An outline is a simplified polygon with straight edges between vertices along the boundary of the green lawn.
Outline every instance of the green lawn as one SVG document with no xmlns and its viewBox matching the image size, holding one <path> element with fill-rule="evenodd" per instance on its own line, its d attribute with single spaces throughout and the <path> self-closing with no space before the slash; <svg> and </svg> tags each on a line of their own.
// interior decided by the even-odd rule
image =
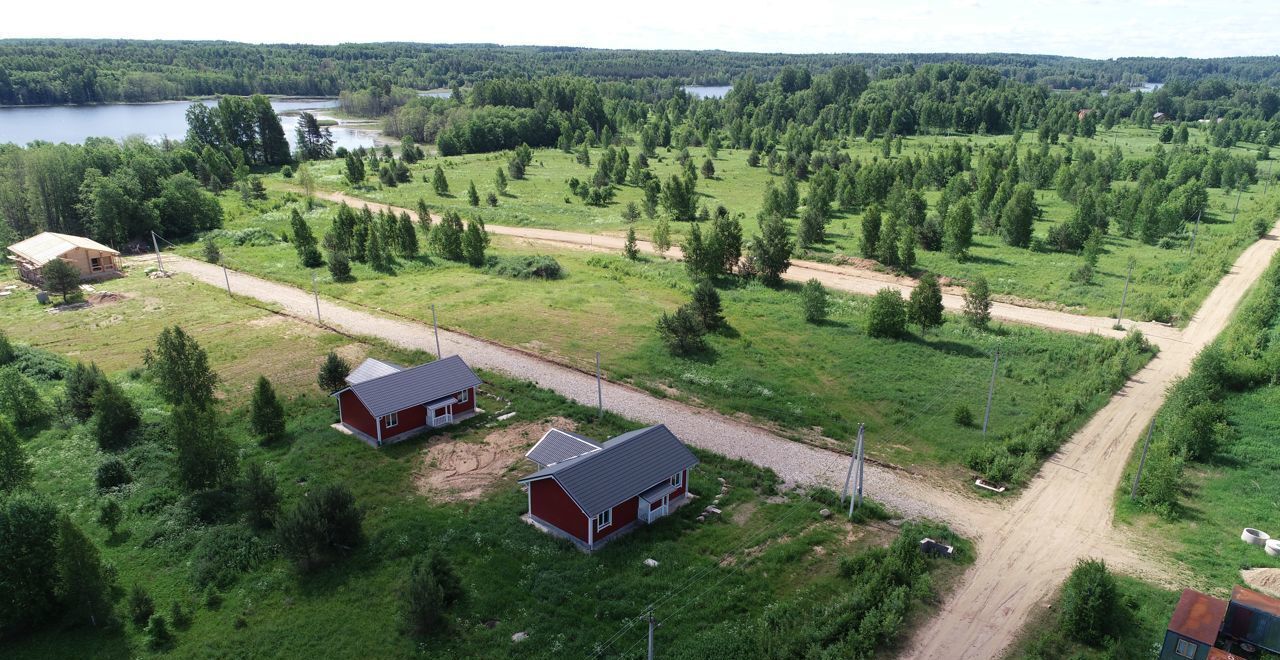
<svg viewBox="0 0 1280 660">
<path fill-rule="evenodd" d="M 126 513 L 121 532 L 112 538 L 93 522 L 102 497 L 93 488 L 93 472 L 104 456 L 82 425 L 58 423 L 23 441 L 35 471 L 34 484 L 89 534 L 125 589 L 142 583 L 165 614 L 176 600 L 196 608 L 192 627 L 178 631 L 173 657 L 279 656 L 284 657 L 582 657 L 606 643 L 649 604 L 661 600 L 659 643 L 674 650 L 683 642 L 733 636 L 774 604 L 806 612 L 843 597 L 869 567 L 865 562 L 837 570 L 841 560 L 893 541 L 896 531 L 881 524 L 866 526 L 818 516 L 831 494 L 778 496 L 776 476 L 752 466 L 703 453 L 690 479 L 691 491 L 709 501 L 723 478 L 731 485 L 721 505 L 725 515 L 703 524 L 695 520 L 700 504 L 685 507 L 659 525 L 638 530 L 590 557 L 519 522 L 526 503 L 514 480 L 532 468 L 518 462 L 500 476 L 485 497 L 471 502 L 443 503 L 418 494 L 413 477 L 425 468 L 422 452 L 441 438 L 437 433 L 378 451 L 330 429 L 335 405 L 311 384 L 322 353 L 336 347 L 351 355 L 370 353 L 409 364 L 427 357 L 312 329 L 184 279 L 148 280 L 136 272 L 98 288 L 130 296 L 125 302 L 51 315 L 24 293 L 0 302 L 4 329 L 13 339 L 104 366 L 140 404 L 146 423 L 161 423 L 169 412 L 144 377 L 130 372 L 163 324 L 180 324 L 208 350 L 213 368 L 222 375 L 226 427 L 240 450 L 241 463 L 260 462 L 276 475 L 287 508 L 315 486 L 337 482 L 352 490 L 365 513 L 366 543 L 347 561 L 314 575 L 300 577 L 284 559 L 271 555 L 220 591 L 221 603 L 214 605 L 192 579 L 194 551 L 202 541 L 241 527 L 235 516 L 209 522 L 197 521 L 171 477 L 172 449 L 157 441 L 141 441 L 121 454 L 136 480 L 117 496 Z M 595 412 L 525 383 L 486 373 L 480 405 L 491 411 L 450 430 L 451 438 L 469 444 L 521 424 L 541 430 L 552 416 L 568 417 L 585 434 L 605 438 L 635 425 L 611 414 L 596 422 Z M 436 549 L 450 556 L 468 591 L 468 601 L 450 616 L 449 632 L 418 644 L 400 631 L 397 594 L 413 556 Z M 149 655 L 141 633 L 130 624 L 112 629 L 50 628 L 6 645 L 5 658 L 91 657 L 122 658 Z M 244 420 L 248 386 L 262 372 L 280 382 L 290 420 L 288 441 L 264 448 L 253 440 Z M 913 603 L 946 587 L 972 556 L 972 546 L 958 539 L 962 562 L 927 561 L 927 580 L 911 591 Z M 644 628 L 633 626 L 604 647 L 607 656 L 633 657 Z M 493 413 L 505 405 L 507 399 L 517 417 L 498 423 Z M 54 380 L 41 386 L 47 399 L 56 398 L 61 386 Z M 907 548 L 918 533 L 933 535 L 941 530 L 908 528 Z M 524 631 L 531 641 L 514 647 L 510 635 Z M 641 565 L 650 556 L 661 563 L 656 570 Z"/>
<path fill-rule="evenodd" d="M 1141 318 L 1167 317 L 1184 323 L 1245 246 L 1252 241 L 1251 224 L 1258 217 L 1273 219 L 1280 211 L 1280 192 L 1272 190 L 1263 201 L 1259 184 L 1244 193 L 1236 223 L 1230 223 L 1236 195 L 1216 188 L 1209 191 L 1210 210 L 1200 228 L 1193 257 L 1183 245 L 1176 249 L 1163 249 L 1113 235 L 1108 237 L 1091 285 L 1077 284 L 1064 277 L 1079 265 L 1079 256 L 1055 252 L 1038 252 L 1006 246 L 998 237 L 977 235 L 970 260 L 959 263 L 942 254 L 917 250 L 920 268 L 963 281 L 982 274 L 989 280 L 993 293 L 1016 299 L 1033 300 L 1096 315 L 1116 314 L 1123 291 L 1128 258 L 1138 261 L 1130 287 L 1128 313 Z M 589 180 L 602 150 L 592 150 L 593 167 L 578 165 L 573 156 L 554 149 L 538 149 L 525 180 L 513 181 L 497 207 L 474 209 L 467 204 L 467 182 L 474 181 L 482 198 L 493 189 L 496 170 L 505 166 L 510 153 L 481 154 L 451 157 L 430 157 L 412 166 L 413 182 L 389 189 L 376 185 L 353 188 L 344 180 L 341 160 L 311 163 L 321 189 L 339 190 L 374 201 L 413 208 L 421 197 L 435 210 L 454 209 L 468 216 L 479 214 L 492 223 L 623 235 L 627 226 L 620 214 L 628 202 L 640 202 L 643 194 L 633 186 L 620 186 L 615 201 L 604 208 L 588 206 L 570 194 L 566 182 L 572 177 Z M 747 151 L 722 149 L 715 160 L 716 176 L 713 180 L 699 179 L 698 190 L 706 207 L 721 205 L 746 215 L 744 230 L 749 237 L 755 230 L 765 184 L 772 177 L 764 167 L 750 168 L 746 163 Z M 809 253 L 810 258 L 839 261 L 859 256 L 861 214 L 837 214 L 828 228 L 829 242 Z M 1158 143 L 1155 130 L 1117 127 L 1092 139 L 1076 138 L 1074 146 L 1091 148 L 1100 153 L 1114 143 L 1129 157 L 1148 157 Z M 1009 136 L 921 136 L 905 139 L 902 157 L 919 155 L 951 141 L 979 145 L 1008 142 Z M 1052 191 L 1042 190 L 1037 195 L 1046 212 L 1046 221 L 1037 224 L 1034 235 L 1044 238 L 1053 225 L 1070 217 L 1073 208 Z M 679 170 L 674 151 L 659 150 L 658 157 L 650 160 L 652 170 L 663 180 Z M 450 197 L 437 196 L 422 178 L 441 164 L 450 183 Z M 855 139 L 845 151 L 866 161 L 881 154 L 879 145 Z M 643 218 L 634 225 L 641 239 L 650 236 L 654 222 Z M 679 243 L 687 226 L 674 222 L 672 242 Z M 696 165 L 707 156 L 704 148 L 689 149 Z M 287 184 L 277 175 L 268 178 L 273 188 Z M 1234 148 L 1237 153 L 1254 153 L 1252 144 Z M 927 196 L 932 205 L 940 193 L 932 191 Z M 1191 143 L 1203 141 L 1197 130 Z"/>
<path fill-rule="evenodd" d="M 730 329 L 712 337 L 709 354 L 689 359 L 670 357 L 653 327 L 658 316 L 689 300 L 690 286 L 681 265 L 659 259 L 630 262 L 620 256 L 528 247 L 498 236 L 493 249 L 503 254 L 539 252 L 553 254 L 568 273 L 561 281 L 513 280 L 432 257 L 403 262 L 389 275 L 355 263 L 355 282 L 334 283 L 323 268 L 317 271 L 321 294 L 368 307 L 429 322 L 433 303 L 441 324 L 507 345 L 523 348 L 583 369 L 592 369 L 599 350 L 607 375 L 661 394 L 697 401 L 727 413 L 744 412 L 777 425 L 784 434 L 821 442 L 820 434 L 842 441 L 854 436 L 858 423 L 867 423 L 872 455 L 883 460 L 925 467 L 957 468 L 971 451 L 998 444 L 997 435 L 1010 434 L 1017 438 L 1078 396 L 1082 405 L 1068 416 L 1072 421 L 1051 433 L 1059 442 L 1103 403 L 1149 356 L 1120 351 L 1115 340 L 1047 332 L 1025 327 L 1003 327 L 992 333 L 975 332 L 955 317 L 941 329 L 903 341 L 871 339 L 864 332 L 865 297 L 834 295 L 830 321 L 818 326 L 804 321 L 795 287 L 773 290 L 757 284 L 728 283 L 721 293 Z M 227 237 L 218 239 L 228 267 L 309 288 L 312 273 L 300 267 L 291 244 L 235 245 Z M 228 195 L 228 236 L 255 226 L 276 235 L 287 231 L 289 208 L 279 196 L 265 203 L 265 213 Z M 983 438 L 980 426 L 995 348 L 1003 353 L 988 439 Z M 333 207 L 315 209 L 305 215 L 317 236 L 328 228 Z M 951 421 L 957 406 L 969 407 L 980 427 L 963 427 Z M 182 249 L 197 257 L 198 243 Z"/>
</svg>

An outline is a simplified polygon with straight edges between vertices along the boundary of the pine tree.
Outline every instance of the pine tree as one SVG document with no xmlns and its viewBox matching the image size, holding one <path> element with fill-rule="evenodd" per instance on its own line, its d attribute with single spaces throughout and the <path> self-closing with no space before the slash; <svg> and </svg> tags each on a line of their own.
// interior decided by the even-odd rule
<svg viewBox="0 0 1280 660">
<path fill-rule="evenodd" d="M 61 295 L 64 304 L 68 303 L 73 294 L 79 297 L 80 274 L 79 270 L 69 262 L 60 258 L 55 258 L 46 263 L 41 269 L 41 276 L 45 286 L 50 291 Z"/>
<path fill-rule="evenodd" d="M 703 161 L 700 171 L 701 175 L 704 179 L 711 179 L 715 178 L 716 170 L 713 162 L 709 157 Z"/>
<path fill-rule="evenodd" d="M 715 330 L 724 326 L 725 320 L 722 314 L 722 308 L 721 299 L 715 287 L 710 280 L 704 279 L 698 283 L 693 292 L 692 300 L 690 304 L 692 310 L 704 328 L 708 330 Z"/>
<path fill-rule="evenodd" d="M 257 381 L 251 403 L 250 420 L 253 431 L 265 442 L 273 442 L 282 438 L 285 434 L 286 423 L 284 409 L 276 395 L 270 381 L 264 376 L 260 376 Z"/>
<path fill-rule="evenodd" d="M 107 498 L 103 503 L 99 510 L 99 515 L 97 519 L 98 524 L 107 529 L 110 535 L 114 536 L 119 524 L 123 517 L 123 512 L 121 508 L 114 499 Z"/>
<path fill-rule="evenodd" d="M 987 279 L 978 275 L 966 290 L 964 297 L 964 315 L 971 326 L 978 328 L 986 328 L 991 318 L 990 313 L 991 303 Z"/>
<path fill-rule="evenodd" d="M 107 451 L 121 449 L 128 445 L 134 432 L 140 426 L 140 415 L 135 405 L 119 386 L 107 379 L 103 378 L 97 388 L 92 401 L 93 408 L 96 412 L 92 418 L 95 435 L 100 448 Z"/>
<path fill-rule="evenodd" d="M 790 257 L 794 246 L 791 238 L 790 231 L 785 221 L 777 215 L 764 219 L 760 224 L 761 233 L 753 237 L 749 252 L 753 267 L 759 271 L 762 282 L 769 286 L 781 285 L 781 275 L 791 266 Z"/>
<path fill-rule="evenodd" d="M 344 251 L 332 250 L 327 257 L 328 269 L 334 282 L 344 282 L 351 278 L 351 268 L 349 259 Z"/>
<path fill-rule="evenodd" d="M 626 236 L 626 240 L 624 246 L 624 256 L 630 260 L 637 260 L 639 256 L 639 251 L 637 245 L 637 240 L 634 226 L 629 226 Z"/>
<path fill-rule="evenodd" d="M 940 326 L 944 322 L 942 292 L 937 278 L 931 273 L 925 273 L 920 279 L 918 284 L 912 291 L 909 297 L 908 310 L 908 321 L 921 327 L 921 333 L 926 334 L 929 329 Z"/>
<path fill-rule="evenodd" d="M 504 171 L 500 168 L 498 168 L 495 177 L 495 188 L 499 194 L 504 195 L 507 193 L 508 185 L 508 180 Z"/>
<path fill-rule="evenodd" d="M 462 241 L 462 250 L 464 257 L 468 264 L 474 267 L 481 267 L 485 265 L 485 252 L 488 242 L 485 231 L 477 220 L 471 220 L 467 225 Z"/>
<path fill-rule="evenodd" d="M 365 166 L 363 160 L 357 157 L 349 151 L 345 158 L 345 177 L 351 185 L 359 185 L 363 183 L 366 175 Z"/>
<path fill-rule="evenodd" d="M 347 385 L 345 379 L 351 369 L 349 364 L 335 353 L 330 351 L 327 355 L 318 375 L 318 382 L 320 389 L 326 393 L 334 393 Z"/>
<path fill-rule="evenodd" d="M 413 259 L 418 255 L 419 249 L 418 237 L 414 225 L 407 212 L 402 212 L 399 217 L 398 228 L 398 251 L 401 256 L 408 259 Z"/>
<path fill-rule="evenodd" d="M 432 178 L 432 186 L 435 193 L 439 196 L 447 196 L 449 192 L 449 186 L 441 165 L 437 165 L 434 170 Z"/>
<path fill-rule="evenodd" d="M 424 234 L 424 236 L 428 235 L 432 225 L 432 219 L 429 207 L 423 198 L 419 198 L 417 202 L 417 213 L 419 226 Z"/>
<path fill-rule="evenodd" d="M 291 224 L 294 247 L 304 268 L 313 268 L 322 265 L 323 261 L 318 248 L 318 243 L 309 227 L 302 217 L 298 210 L 295 208 L 291 210 Z"/>
<path fill-rule="evenodd" d="M 259 530 L 271 528 L 279 509 L 280 498 L 275 478 L 258 463 L 251 463 L 247 466 L 239 488 L 242 507 L 247 513 L 250 525 Z"/>
<path fill-rule="evenodd" d="M 469 182 L 467 194 L 469 204 L 473 207 L 479 206 L 480 202 L 480 198 L 473 181 Z"/>
<path fill-rule="evenodd" d="M 799 236 L 800 246 L 807 248 L 825 241 L 825 220 L 815 207 L 807 206 L 805 211 L 801 218 Z"/>
<path fill-rule="evenodd" d="M 879 242 L 881 226 L 881 213 L 878 205 L 873 205 L 867 208 L 863 218 L 861 227 L 862 231 L 861 250 L 862 255 L 867 258 L 876 258 L 879 253 Z"/>
</svg>

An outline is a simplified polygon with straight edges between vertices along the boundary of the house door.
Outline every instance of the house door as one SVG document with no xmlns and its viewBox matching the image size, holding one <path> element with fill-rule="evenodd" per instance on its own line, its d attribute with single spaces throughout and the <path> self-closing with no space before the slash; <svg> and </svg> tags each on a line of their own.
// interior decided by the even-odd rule
<svg viewBox="0 0 1280 660">
<path fill-rule="evenodd" d="M 452 422 L 451 405 L 442 407 L 429 409 L 429 425 L 433 427 L 444 425 Z"/>
<path fill-rule="evenodd" d="M 648 517 L 648 522 L 651 522 L 667 514 L 668 510 L 668 496 L 663 496 L 661 503 L 656 506 L 653 504 L 650 505 L 650 509 Z"/>
</svg>

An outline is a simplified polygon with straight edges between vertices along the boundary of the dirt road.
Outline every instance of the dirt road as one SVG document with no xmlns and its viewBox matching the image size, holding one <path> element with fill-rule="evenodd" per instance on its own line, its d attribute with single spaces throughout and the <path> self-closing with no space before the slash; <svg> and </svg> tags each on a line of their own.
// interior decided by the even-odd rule
<svg viewBox="0 0 1280 660">
<path fill-rule="evenodd" d="M 830 289 L 871 296 L 882 288 L 894 288 L 906 296 L 916 284 L 914 280 L 868 269 L 793 259 L 791 267 L 782 275 L 785 280 L 801 282 L 816 278 Z M 1105 336 L 1122 337 L 1125 332 L 1112 329 L 1116 319 L 1073 314 L 1056 310 L 1016 305 L 1004 302 L 994 302 L 991 311 L 992 317 L 1003 321 L 1083 334 L 1094 333 Z M 554 246 L 614 253 L 621 253 L 625 243 L 624 237 L 537 228 L 485 225 L 489 233 Z M 1179 330 L 1155 323 L 1124 321 L 1125 328 L 1137 327 L 1152 341 L 1161 345 L 1179 338 Z M 413 210 L 372 202 L 338 192 L 321 192 L 316 195 L 333 202 L 345 202 L 353 207 L 368 206 L 372 211 L 386 210 L 417 215 Z M 964 303 L 960 290 L 948 289 L 943 296 L 944 307 L 953 311 L 962 311 Z M 644 253 L 659 254 L 651 242 L 638 240 L 637 248 Z M 683 258 L 680 248 L 674 246 L 663 255 L 674 260 Z M 433 222 L 439 220 L 438 216 L 433 216 Z"/>
<path fill-rule="evenodd" d="M 849 460 L 847 456 L 778 437 L 759 427 L 678 402 L 656 397 L 629 386 L 605 381 L 603 388 L 604 408 L 634 420 L 649 423 L 663 422 L 682 439 L 702 448 L 770 468 L 788 482 L 822 484 L 839 491 L 843 484 Z M 525 379 L 590 407 L 598 403 L 595 377 L 536 356 L 456 332 L 440 330 L 440 342 L 444 355 L 461 355 L 470 365 Z M 893 509 L 913 517 L 928 517 L 950 521 L 957 531 L 974 535 L 994 505 L 931 485 L 912 475 L 869 464 L 866 473 L 866 492 Z M 321 317 L 325 325 L 350 334 L 377 337 L 403 347 L 434 352 L 436 347 L 431 325 L 372 313 L 320 298 Z M 287 314 L 308 321 L 315 321 L 316 303 L 310 292 L 234 271 L 227 271 L 232 292 L 279 306 Z M 164 261 L 168 271 L 189 274 L 198 280 L 220 288 L 225 285 L 222 267 L 173 255 L 166 255 Z"/>
<path fill-rule="evenodd" d="M 1080 557 L 1101 557 L 1126 569 L 1142 569 L 1130 540 L 1117 538 L 1112 528 L 1113 498 L 1129 457 L 1173 380 L 1187 373 L 1195 354 L 1221 332 L 1247 290 L 1262 274 L 1279 247 L 1280 222 L 1268 237 L 1247 249 L 1213 291 L 1182 334 L 1182 341 L 1165 343 L 1159 355 L 1129 381 L 1043 468 L 1021 497 L 1009 509 L 994 512 L 979 538 L 978 558 L 959 588 L 952 592 L 937 616 L 919 633 L 903 658 L 996 658 L 1013 639 L 1035 607 L 1051 595 Z"/>
</svg>

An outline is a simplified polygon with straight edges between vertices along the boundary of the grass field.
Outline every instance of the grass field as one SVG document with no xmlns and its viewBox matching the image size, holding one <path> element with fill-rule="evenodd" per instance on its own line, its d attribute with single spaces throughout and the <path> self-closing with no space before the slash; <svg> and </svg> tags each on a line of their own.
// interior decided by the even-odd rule
<svg viewBox="0 0 1280 660">
<path fill-rule="evenodd" d="M 121 532 L 113 537 L 93 522 L 102 497 L 93 487 L 93 472 L 103 457 L 85 426 L 60 422 L 23 441 L 35 472 L 35 489 L 52 497 L 89 534 L 125 589 L 142 583 L 165 614 L 175 601 L 196 608 L 193 625 L 180 631 L 172 657 L 237 657 L 267 654 L 285 657 L 556 657 L 589 655 L 662 595 L 675 592 L 656 612 L 667 620 L 659 632 L 658 643 L 674 650 L 679 643 L 740 629 L 773 604 L 807 609 L 835 601 L 859 578 L 858 568 L 838 572 L 841 559 L 890 542 L 899 531 L 881 523 L 858 525 L 817 515 L 822 505 L 794 492 L 777 498 L 776 477 L 759 469 L 706 454 L 690 478 L 692 493 L 708 496 L 719 490 L 718 477 L 729 482 L 722 519 L 697 523 L 697 504 L 684 508 L 657 526 L 638 530 L 590 557 L 519 522 L 526 503 L 514 480 L 531 469 L 518 462 L 501 474 L 482 499 L 448 503 L 418 492 L 416 476 L 431 468 L 423 451 L 441 442 L 477 443 L 525 425 L 539 433 L 553 415 L 570 419 L 581 433 L 604 438 L 635 425 L 610 414 L 597 423 L 594 412 L 521 382 L 486 373 L 480 406 L 495 412 L 509 399 L 517 417 L 501 423 L 487 413 L 450 430 L 448 439 L 437 434 L 376 451 L 328 428 L 335 417 L 334 405 L 314 385 L 315 369 L 324 353 L 334 349 L 352 358 L 368 354 L 413 364 L 427 357 L 334 334 L 282 317 L 183 278 L 150 281 L 136 271 L 97 288 L 126 296 L 121 302 L 53 314 L 24 293 L 0 301 L 4 329 L 14 340 L 101 365 L 139 402 L 146 423 L 160 423 L 168 413 L 147 380 L 133 370 L 161 327 L 179 323 L 205 347 L 221 379 L 226 428 L 239 449 L 241 463 L 260 462 L 277 476 L 286 509 L 314 486 L 337 482 L 351 489 L 365 513 L 366 543 L 347 561 L 312 576 L 300 576 L 274 552 L 222 589 L 216 606 L 192 580 L 194 556 L 202 541 L 241 527 L 237 520 L 195 521 L 171 477 L 172 449 L 154 442 L 141 442 L 121 454 L 136 480 L 117 496 L 126 513 Z M 401 632 L 396 594 L 413 556 L 435 549 L 449 555 L 468 590 L 468 601 L 451 615 L 450 632 L 417 644 Z M 122 658 L 149 655 L 141 633 L 131 625 L 107 630 L 50 628 L 5 647 L 5 658 L 93 657 Z M 264 447 L 252 439 L 244 418 L 249 387 L 260 372 L 269 374 L 281 390 L 291 419 L 288 441 Z M 912 590 L 913 599 L 928 598 L 960 574 L 962 563 L 928 562 L 932 586 Z M 635 626 L 604 648 L 606 657 L 631 657 L 644 628 Z M 61 386 L 54 381 L 41 386 L 47 400 L 56 397 Z M 531 641 L 516 647 L 510 637 L 527 631 Z M 962 558 L 972 558 L 971 546 L 959 539 Z M 658 570 L 641 565 L 648 556 L 661 561 Z"/>
<path fill-rule="evenodd" d="M 1183 247 L 1165 250 L 1111 234 L 1090 285 L 1077 284 L 1064 277 L 1081 262 L 1076 255 L 1054 252 L 1038 252 L 1006 246 L 998 237 L 977 235 L 970 260 L 960 263 L 942 254 L 917 250 L 920 268 L 963 281 L 982 274 L 989 280 L 993 293 L 1017 299 L 1036 300 L 1090 314 L 1108 315 L 1117 313 L 1130 256 L 1138 261 L 1130 287 L 1128 311 L 1139 317 L 1168 317 L 1184 323 L 1242 249 L 1255 238 L 1250 228 L 1255 217 L 1274 218 L 1280 211 L 1280 191 L 1272 190 L 1264 201 L 1259 184 L 1242 194 L 1237 222 L 1230 223 L 1236 195 L 1216 188 L 1209 191 L 1210 210 L 1200 228 L 1194 257 Z M 468 216 L 478 214 L 491 223 L 530 226 L 622 235 L 628 225 L 620 215 L 628 202 L 641 203 L 642 191 L 632 186 L 621 186 L 614 202 L 605 207 L 590 207 L 571 195 L 566 184 L 570 177 L 589 180 L 595 168 L 576 164 L 574 156 L 554 149 L 537 149 L 526 180 L 513 181 L 497 207 L 469 207 L 465 190 L 472 180 L 482 196 L 495 189 L 495 173 L 511 156 L 507 153 L 428 158 L 413 166 L 413 182 L 392 188 L 350 186 L 343 177 L 341 160 L 312 163 L 320 188 L 342 191 L 371 200 L 412 208 L 421 197 L 435 210 L 454 209 Z M 764 167 L 748 167 L 744 150 L 722 149 L 715 160 L 716 178 L 697 182 L 702 204 L 712 208 L 719 204 L 746 215 L 744 229 L 747 236 L 754 234 L 765 182 L 774 177 Z M 833 260 L 859 256 L 861 214 L 836 215 L 828 229 L 829 242 L 811 251 L 810 258 Z M 1129 157 L 1147 157 L 1158 144 L 1155 130 L 1117 127 L 1092 139 L 1078 138 L 1073 144 L 1101 152 L 1115 143 Z M 1009 136 L 922 136 L 905 139 L 902 157 L 918 155 L 951 142 L 971 144 L 1007 143 Z M 1035 227 L 1035 235 L 1044 238 L 1053 225 L 1070 217 L 1073 208 L 1052 191 L 1042 190 L 1037 195 L 1047 217 Z M 652 170 L 663 180 L 679 170 L 674 151 L 659 150 L 659 157 L 650 160 Z M 439 197 L 422 178 L 438 165 L 442 166 L 450 183 L 450 196 Z M 880 146 L 855 139 L 845 151 L 865 161 L 880 155 Z M 650 236 L 654 222 L 643 218 L 634 225 L 642 239 Z M 672 223 L 673 242 L 679 244 L 688 225 Z M 696 165 L 707 156 L 704 148 L 689 149 Z M 276 188 L 287 183 L 277 175 L 268 182 Z M 1252 146 L 1236 147 L 1236 153 L 1254 153 Z M 931 205 L 937 201 L 938 191 L 926 194 Z M 592 150 L 593 164 L 602 150 Z M 1204 140 L 1196 133 L 1193 145 Z"/>
<path fill-rule="evenodd" d="M 1005 327 L 991 333 L 976 332 L 955 319 L 926 337 L 900 341 L 868 338 L 863 330 L 866 298 L 834 294 L 830 320 L 820 325 L 805 323 L 795 286 L 776 291 L 757 284 L 731 284 L 721 292 L 730 329 L 710 338 L 711 352 L 694 358 L 670 357 L 653 327 L 657 317 L 689 299 L 690 287 L 681 265 L 658 259 L 630 262 L 620 256 L 526 246 L 498 237 L 493 246 L 503 254 L 536 252 L 554 255 L 568 274 L 554 281 L 508 279 L 436 258 L 403 262 L 392 276 L 355 263 L 355 282 L 334 284 L 323 269 L 318 270 L 321 294 L 429 322 L 433 303 L 441 324 L 507 345 L 520 347 L 583 369 L 593 369 L 595 352 L 600 351 L 606 374 L 660 394 L 694 400 L 727 413 L 743 412 L 778 425 L 782 433 L 819 442 L 822 435 L 842 441 L 854 436 L 858 423 L 867 423 L 872 455 L 883 460 L 926 467 L 956 468 L 971 451 L 994 444 L 996 435 L 1021 433 L 1068 400 L 1067 393 L 1083 391 L 1088 404 L 1073 414 L 1074 423 L 1055 432 L 1061 439 L 1106 401 L 1115 387 L 1150 356 L 1114 354 L 1118 343 L 1103 338 L 1059 334 L 1023 327 Z M 311 273 L 300 267 L 290 244 L 233 246 L 225 241 L 222 250 L 229 267 L 309 288 Z M 288 210 L 283 207 L 260 215 L 237 199 L 229 199 L 228 229 L 233 232 L 256 226 L 278 235 L 287 229 Z M 980 429 L 994 349 L 1003 354 L 991 420 L 991 437 L 984 439 Z M 312 210 L 306 217 L 318 235 L 329 226 L 332 208 Z M 957 426 L 952 416 L 958 406 L 968 407 L 980 426 Z M 198 244 L 183 249 L 198 257 Z"/>
</svg>

